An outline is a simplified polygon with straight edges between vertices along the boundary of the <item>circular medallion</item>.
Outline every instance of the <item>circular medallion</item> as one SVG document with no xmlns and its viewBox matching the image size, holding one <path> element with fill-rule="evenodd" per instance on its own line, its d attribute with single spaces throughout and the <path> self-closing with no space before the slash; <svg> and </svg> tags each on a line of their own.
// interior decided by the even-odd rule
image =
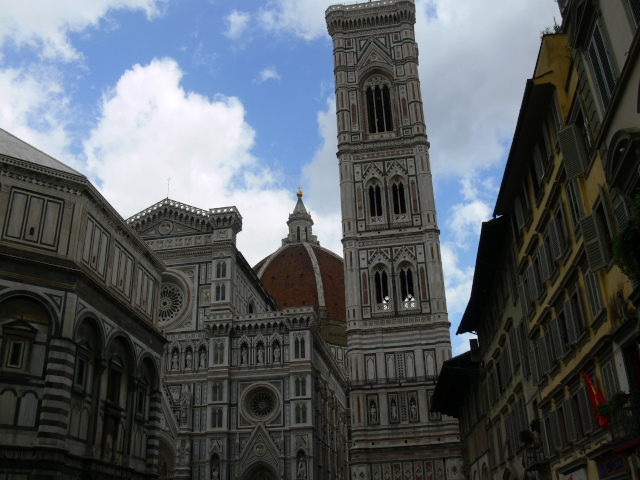
<svg viewBox="0 0 640 480">
<path fill-rule="evenodd" d="M 163 221 L 159 226 L 159 233 L 163 235 L 166 235 L 170 233 L 173 229 L 173 223 L 169 221 Z"/>
</svg>

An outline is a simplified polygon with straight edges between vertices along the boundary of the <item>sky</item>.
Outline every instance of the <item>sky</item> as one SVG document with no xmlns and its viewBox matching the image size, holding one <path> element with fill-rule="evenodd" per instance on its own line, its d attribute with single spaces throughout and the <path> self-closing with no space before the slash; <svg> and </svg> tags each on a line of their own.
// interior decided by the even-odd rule
<svg viewBox="0 0 640 480">
<path fill-rule="evenodd" d="M 167 197 L 203 209 L 235 205 L 243 216 L 243 231 L 238 235 L 237 246 L 252 265 L 278 248 L 287 232 L 286 221 L 295 206 L 297 186 L 301 186 L 321 245 L 342 255 L 332 47 L 323 16 L 330 0 L 28 0 L 0 2 L 0 127 L 85 174 L 125 219 Z M 469 298 L 481 223 L 491 218 L 527 78 L 532 76 L 540 42 L 540 32 L 561 19 L 554 0 L 416 0 L 416 39 L 420 49 L 419 68 L 441 236 L 444 273 L 454 355 L 467 351 L 469 335 L 454 335 Z"/>
</svg>

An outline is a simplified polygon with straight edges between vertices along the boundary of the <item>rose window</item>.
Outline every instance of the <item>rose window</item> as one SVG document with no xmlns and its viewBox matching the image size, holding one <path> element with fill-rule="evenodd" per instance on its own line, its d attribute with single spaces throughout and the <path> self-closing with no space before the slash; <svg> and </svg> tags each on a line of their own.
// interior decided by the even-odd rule
<svg viewBox="0 0 640 480">
<path fill-rule="evenodd" d="M 275 399 L 273 395 L 269 392 L 264 390 L 260 390 L 253 395 L 248 402 L 250 410 L 253 415 L 258 418 L 263 418 L 269 416 L 273 411 L 275 407 Z"/>
<path fill-rule="evenodd" d="M 159 320 L 163 322 L 169 321 L 175 319 L 182 310 L 184 305 L 184 296 L 177 286 L 169 284 L 166 284 L 162 286 L 160 293 L 159 308 Z"/>
</svg>

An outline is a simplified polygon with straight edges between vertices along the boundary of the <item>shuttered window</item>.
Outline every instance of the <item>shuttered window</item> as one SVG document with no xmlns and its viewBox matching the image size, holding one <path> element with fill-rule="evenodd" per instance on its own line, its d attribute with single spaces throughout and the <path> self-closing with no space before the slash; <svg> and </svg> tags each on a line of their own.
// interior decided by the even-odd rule
<svg viewBox="0 0 640 480">
<path fill-rule="evenodd" d="M 602 376 L 604 387 L 604 392 L 605 400 L 609 399 L 618 391 L 615 376 L 613 363 L 610 361 L 606 363 L 601 367 Z"/>
<path fill-rule="evenodd" d="M 597 19 L 588 49 L 590 59 L 594 72 L 597 85 L 605 108 L 608 106 L 616 83 L 616 79 L 601 23 L 599 19 Z"/>
<path fill-rule="evenodd" d="M 568 399 L 563 402 L 563 407 L 562 409 L 564 417 L 564 421 L 566 429 L 567 439 L 569 442 L 573 442 L 577 441 L 577 432 L 576 425 L 574 417 L 573 405 L 571 399 Z"/>
<path fill-rule="evenodd" d="M 540 359 L 540 364 L 542 373 L 547 374 L 551 369 L 551 362 L 548 353 L 546 341 L 544 335 L 543 335 L 538 338 L 537 342 L 537 346 Z"/>
<path fill-rule="evenodd" d="M 549 258 L 547 252 L 546 246 L 543 241 L 538 247 L 537 252 L 538 250 L 538 258 L 540 269 L 540 275 L 543 282 L 547 280 L 551 277 L 551 267 L 549 262 Z"/>
<path fill-rule="evenodd" d="M 529 363 L 532 379 L 534 385 L 538 385 L 540 382 L 540 377 L 535 352 L 534 350 L 530 350 L 528 355 L 529 357 Z"/>
<path fill-rule="evenodd" d="M 559 359 L 563 357 L 565 352 L 563 341 L 563 335 L 562 335 L 559 323 L 558 318 L 555 317 L 550 320 L 549 325 L 551 336 L 551 341 L 556 359 Z"/>
<path fill-rule="evenodd" d="M 541 291 L 538 280 L 534 265 L 530 265 L 527 270 L 527 283 L 528 283 L 532 301 L 540 297 Z"/>
<path fill-rule="evenodd" d="M 520 301 L 521 311 L 524 318 L 528 315 L 530 305 L 529 294 L 528 290 L 523 282 L 518 285 L 518 290 Z"/>
<path fill-rule="evenodd" d="M 629 209 L 626 202 L 623 198 L 619 198 L 617 202 L 614 206 L 614 212 L 616 219 L 618 229 L 622 229 L 626 224 L 629 218 L 630 214 Z"/>
<path fill-rule="evenodd" d="M 575 180 L 568 180 L 565 186 L 570 212 L 571 219 L 573 224 L 574 230 L 580 225 L 580 220 L 582 216 L 583 212 L 582 208 L 581 199 Z"/>
<path fill-rule="evenodd" d="M 585 153 L 581 142 L 579 128 L 575 125 L 570 125 L 559 132 L 559 141 L 563 157 L 564 168 L 568 179 L 573 179 L 584 173 L 585 169 Z"/>
<path fill-rule="evenodd" d="M 595 419 L 586 386 L 582 386 L 584 387 L 579 388 L 576 395 L 580 412 L 580 419 L 582 424 L 583 432 L 586 434 L 590 433 L 594 430 L 595 426 Z"/>
<path fill-rule="evenodd" d="M 578 338 L 578 326 L 576 321 L 577 319 L 573 304 L 570 298 L 564 301 L 563 308 L 563 313 L 565 324 L 565 328 L 567 332 L 568 341 L 572 345 L 576 343 Z"/>
<path fill-rule="evenodd" d="M 633 17 L 634 23 L 634 24 L 637 28 L 640 23 L 640 0 L 628 0 L 629 6 Z"/>
<path fill-rule="evenodd" d="M 609 252 L 606 237 L 601 220 L 597 212 L 585 216 L 579 221 L 583 232 L 585 253 L 586 253 L 590 273 L 607 266 L 609 258 Z"/>
<path fill-rule="evenodd" d="M 548 225 L 550 248 L 551 246 L 551 254 L 554 261 L 559 260 L 562 256 L 565 247 L 564 236 L 560 233 L 562 233 L 561 227 L 558 223 L 558 219 L 555 217 L 550 220 Z"/>
<path fill-rule="evenodd" d="M 520 353 L 518 347 L 517 331 L 514 326 L 509 333 L 510 346 L 511 350 L 511 356 L 513 364 L 514 369 L 517 368 L 520 362 Z"/>
<path fill-rule="evenodd" d="M 514 203 L 514 207 L 516 222 L 516 226 L 519 232 L 524 227 L 525 223 L 525 219 L 523 207 L 522 202 L 520 196 L 516 196 Z"/>
<path fill-rule="evenodd" d="M 564 447 L 564 443 L 558 414 L 558 410 L 554 410 L 550 412 L 549 416 L 552 438 L 552 444 L 556 450 L 560 450 Z"/>
<path fill-rule="evenodd" d="M 599 315 L 603 308 L 600 293 L 600 289 L 599 280 L 597 272 L 585 274 L 585 278 L 586 290 L 590 308 L 591 316 L 593 320 Z"/>
<path fill-rule="evenodd" d="M 551 454 L 550 445 L 547 429 L 547 424 L 548 418 L 543 418 L 540 422 L 540 431 L 542 439 L 543 447 L 545 458 L 550 458 Z"/>
</svg>

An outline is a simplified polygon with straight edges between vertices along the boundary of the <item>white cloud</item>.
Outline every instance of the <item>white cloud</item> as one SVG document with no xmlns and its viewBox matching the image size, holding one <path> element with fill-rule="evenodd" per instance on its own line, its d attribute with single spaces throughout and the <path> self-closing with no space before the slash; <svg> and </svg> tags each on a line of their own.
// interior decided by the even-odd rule
<svg viewBox="0 0 640 480">
<path fill-rule="evenodd" d="M 171 177 L 171 198 L 203 209 L 235 205 L 243 216 L 244 230 L 238 237 L 238 246 L 252 264 L 275 250 L 286 233 L 286 219 L 296 202 L 278 184 L 279 175 L 265 167 L 251 153 L 256 132 L 245 122 L 245 108 L 236 97 L 217 96 L 212 99 L 184 90 L 180 84 L 183 72 L 173 59 L 161 59 L 144 66 L 137 65 L 123 74 L 116 86 L 103 96 L 100 118 L 84 146 L 89 169 L 106 198 L 124 216 L 132 215 L 166 196 L 167 178 Z M 274 220 L 265 223 L 266 217 Z"/>
<path fill-rule="evenodd" d="M 459 248 L 465 249 L 468 248 L 468 241 L 470 237 L 477 238 L 480 232 L 482 222 L 487 221 L 490 217 L 492 210 L 489 204 L 478 200 L 474 200 L 468 203 L 461 203 L 453 205 L 447 214 L 446 224 L 449 231 L 449 235 L 452 235 L 455 245 Z"/>
<path fill-rule="evenodd" d="M 259 72 L 258 79 L 257 77 L 256 83 L 262 83 L 268 80 L 280 80 L 281 78 L 275 67 L 268 67 Z"/>
<path fill-rule="evenodd" d="M 454 335 L 452 338 L 453 355 L 456 356 L 466 352 L 470 350 L 469 340 L 477 338 L 477 336 L 470 333 L 466 333 L 456 336 L 454 331 Z"/>
<path fill-rule="evenodd" d="M 2 1 L 2 22 L 0 22 L 0 48 L 9 42 L 19 47 L 27 46 L 37 49 L 43 56 L 68 61 L 77 59 L 80 55 L 71 44 L 68 37 L 69 32 L 80 32 L 89 27 L 96 27 L 101 19 L 111 10 L 119 9 L 142 10 L 149 18 L 159 13 L 161 4 L 166 0 L 60 0 L 54 1 L 23 0 L 19 1 Z"/>
<path fill-rule="evenodd" d="M 462 314 L 466 308 L 470 294 L 473 280 L 474 268 L 460 265 L 460 260 L 458 256 L 456 246 L 450 242 L 443 242 L 441 245 L 442 261 L 445 284 L 448 312 L 451 315 Z M 453 330 L 457 329 L 457 325 L 455 325 Z"/>
<path fill-rule="evenodd" d="M 241 12 L 234 9 L 226 18 L 226 22 L 228 27 L 225 35 L 231 39 L 235 40 L 239 40 L 245 32 L 249 26 L 250 14 L 246 12 Z"/>
<path fill-rule="evenodd" d="M 290 33 L 308 40 L 314 39 L 327 34 L 326 25 L 324 19 L 324 13 L 327 7 L 336 2 L 329 0 L 276 0 L 269 3 L 267 7 L 261 10 L 259 14 L 259 20 L 262 27 L 266 30 L 273 33 Z"/>
<path fill-rule="evenodd" d="M 8 132 L 50 155 L 63 161 L 73 167 L 77 167 L 75 160 L 68 152 L 68 148 L 70 141 L 66 127 L 69 115 L 68 108 L 68 98 L 64 93 L 59 78 L 58 72 L 53 68 L 30 69 L 0 69 L 0 126 Z"/>
</svg>

